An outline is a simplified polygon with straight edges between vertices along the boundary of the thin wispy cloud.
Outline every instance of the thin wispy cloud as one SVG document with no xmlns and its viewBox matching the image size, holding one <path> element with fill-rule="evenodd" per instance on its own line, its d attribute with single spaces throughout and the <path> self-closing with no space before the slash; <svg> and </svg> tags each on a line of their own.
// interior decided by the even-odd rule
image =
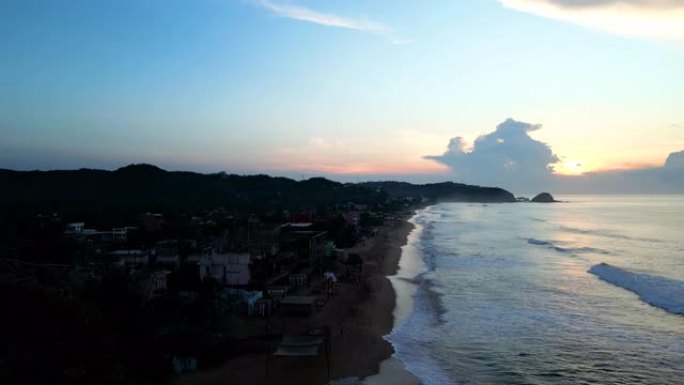
<svg viewBox="0 0 684 385">
<path fill-rule="evenodd" d="M 664 40 L 684 41 L 684 2 L 680 0 L 498 0 L 503 5 L 509 8 L 545 17 L 572 22 L 587 27 L 619 35 Z"/>
<path fill-rule="evenodd" d="M 265 0 L 257 1 L 258 5 L 280 16 L 296 20 L 304 21 L 326 26 L 333 27 L 364 31 L 381 34 L 391 32 L 390 28 L 382 24 L 370 21 L 353 19 L 329 13 L 325 13 L 317 11 L 304 7 L 291 4 L 280 4 Z"/>
<path fill-rule="evenodd" d="M 285 18 L 312 23 L 324 26 L 338 28 L 367 32 L 388 38 L 394 45 L 402 45 L 412 43 L 413 40 L 395 36 L 391 27 L 381 23 L 369 20 L 356 18 L 351 18 L 331 13 L 322 12 L 301 6 L 287 3 L 277 3 L 266 0 L 257 0 L 256 4 L 272 13 Z"/>
</svg>

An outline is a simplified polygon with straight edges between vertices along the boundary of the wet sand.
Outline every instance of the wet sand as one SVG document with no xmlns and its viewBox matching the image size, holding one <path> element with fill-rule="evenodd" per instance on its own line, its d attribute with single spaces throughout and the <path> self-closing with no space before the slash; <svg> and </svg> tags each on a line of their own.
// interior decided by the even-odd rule
<svg viewBox="0 0 684 385">
<path fill-rule="evenodd" d="M 324 350 L 318 357 L 275 357 L 266 353 L 275 349 L 278 340 L 270 343 L 253 341 L 249 350 L 255 352 L 229 359 L 221 367 L 179 377 L 174 383 L 178 385 L 279 384 L 317 385 L 326 384 L 331 380 L 353 377 L 364 378 L 378 373 L 382 364 L 382 374 L 368 378 L 368 384 L 417 384 L 416 379 L 404 370 L 400 362 L 392 357 L 393 347 L 382 337 L 391 332 L 394 324 L 395 292 L 388 277 L 397 274 L 402 250 L 407 241 L 407 236 L 414 227 L 408 220 L 414 213 L 410 210 L 379 228 L 379 234 L 346 251 L 359 254 L 364 260 L 361 283 L 348 282 L 338 283 L 337 292 L 321 310 L 308 318 L 273 316 L 267 331 L 266 321 L 259 321 L 264 333 L 291 333 L 315 327 L 328 326 L 331 330 L 330 357 L 330 376 Z"/>
</svg>

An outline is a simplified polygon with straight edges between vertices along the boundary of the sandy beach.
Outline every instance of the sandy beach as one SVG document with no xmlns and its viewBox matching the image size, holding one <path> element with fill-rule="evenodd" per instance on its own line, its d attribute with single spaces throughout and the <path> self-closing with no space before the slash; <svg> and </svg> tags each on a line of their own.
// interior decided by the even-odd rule
<svg viewBox="0 0 684 385">
<path fill-rule="evenodd" d="M 325 352 L 316 357 L 275 357 L 266 353 L 274 350 L 279 341 L 249 341 L 249 353 L 230 358 L 220 367 L 182 376 L 174 382 L 178 385 L 278 384 L 320 385 L 335 380 L 353 377 L 362 378 L 379 373 L 382 363 L 382 373 L 369 379 L 371 384 L 416 384 L 417 380 L 403 370 L 400 362 L 392 357 L 393 347 L 383 337 L 392 331 L 394 323 L 393 311 L 396 299 L 394 290 L 388 277 L 396 274 L 401 256 L 402 246 L 406 244 L 408 235 L 414 226 L 407 220 L 413 215 L 413 210 L 401 214 L 381 227 L 377 235 L 363 241 L 346 252 L 359 254 L 364 261 L 361 283 L 339 282 L 336 293 L 324 307 L 312 316 L 299 318 L 277 316 L 272 318 L 268 325 L 261 319 L 254 332 L 279 334 L 292 333 L 307 329 L 328 326 L 331 332 L 329 376 Z"/>
</svg>

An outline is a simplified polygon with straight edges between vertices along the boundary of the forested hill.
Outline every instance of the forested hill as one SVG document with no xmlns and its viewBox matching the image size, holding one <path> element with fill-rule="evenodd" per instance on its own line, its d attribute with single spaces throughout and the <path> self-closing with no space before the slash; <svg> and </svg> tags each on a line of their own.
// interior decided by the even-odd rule
<svg viewBox="0 0 684 385">
<path fill-rule="evenodd" d="M 113 208 L 117 207 L 150 210 L 172 208 L 176 210 L 224 207 L 250 212 L 265 212 L 271 210 L 318 206 L 350 202 L 373 204 L 383 202 L 386 198 L 385 194 L 361 186 L 338 183 L 321 178 L 313 178 L 299 182 L 286 178 L 261 175 L 244 176 L 221 173 L 215 174 L 203 174 L 191 172 L 169 172 L 152 165 L 130 165 L 114 171 L 84 169 L 69 171 L 36 171 L 24 172 L 0 170 L 0 205 L 54 208 L 74 208 L 81 209 L 106 207 Z"/>
<path fill-rule="evenodd" d="M 403 182 L 368 182 L 358 184 L 361 186 L 384 191 L 392 198 L 423 197 L 430 200 L 443 201 L 482 202 L 515 202 L 515 198 L 513 194 L 504 189 L 493 187 L 484 187 L 448 182 L 420 185 Z"/>
<path fill-rule="evenodd" d="M 391 182 L 344 184 L 321 178 L 313 178 L 302 181 L 264 175 L 241 176 L 222 173 L 212 174 L 203 174 L 191 172 L 169 172 L 152 165 L 130 165 L 114 171 L 86 169 L 66 171 L 22 171 L 0 170 L 0 207 L 25 207 L 34 209 L 79 210 L 94 208 L 125 208 L 129 210 L 161 210 L 172 209 L 176 211 L 191 210 L 221 206 L 248 212 L 266 212 L 276 210 L 326 206 L 351 202 L 365 204 L 377 204 L 385 202 L 388 197 L 425 197 L 429 199 L 448 199 L 489 202 L 496 201 L 513 201 L 513 196 L 505 190 L 448 183 L 425 185 Z"/>
</svg>

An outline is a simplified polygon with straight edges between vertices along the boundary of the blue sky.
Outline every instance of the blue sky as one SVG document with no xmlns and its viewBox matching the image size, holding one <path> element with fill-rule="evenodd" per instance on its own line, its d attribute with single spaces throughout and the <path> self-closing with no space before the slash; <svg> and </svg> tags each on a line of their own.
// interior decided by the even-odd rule
<svg viewBox="0 0 684 385">
<path fill-rule="evenodd" d="M 555 172 L 569 174 L 662 165 L 669 153 L 684 149 L 684 116 L 681 95 L 684 84 L 684 34 L 676 26 L 684 24 L 684 8 L 674 2 L 641 1 L 595 2 L 582 7 L 567 6 L 563 0 L 347 1 L 216 0 L 58 1 L 11 0 L 0 3 L 0 151 L 0 168 L 41 169 L 92 167 L 112 169 L 133 162 L 153 163 L 169 169 L 247 173 L 262 172 L 286 175 L 326 175 L 335 179 L 357 180 L 384 177 L 419 181 L 453 179 L 458 168 L 426 158 L 444 153 L 451 138 L 459 137 L 472 145 L 478 136 L 489 134 L 508 118 L 542 126 L 528 135 L 547 144 L 560 159 Z"/>
</svg>

